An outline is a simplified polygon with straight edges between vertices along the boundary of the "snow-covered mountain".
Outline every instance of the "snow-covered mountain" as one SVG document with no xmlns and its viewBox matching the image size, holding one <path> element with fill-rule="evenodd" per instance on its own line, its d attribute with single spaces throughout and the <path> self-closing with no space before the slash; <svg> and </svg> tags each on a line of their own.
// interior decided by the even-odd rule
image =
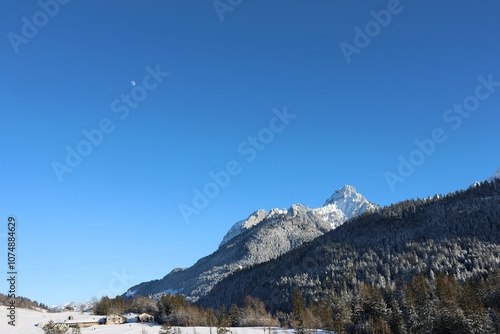
<svg viewBox="0 0 500 334">
<path fill-rule="evenodd" d="M 83 307 L 83 311 L 88 311 L 92 309 L 93 305 L 92 303 L 88 302 L 83 303 L 75 302 L 67 302 L 65 303 L 60 305 L 56 305 L 49 307 L 49 310 L 53 312 L 62 312 L 65 310 L 69 310 L 67 309 L 77 312 L 81 312 Z"/>
<path fill-rule="evenodd" d="M 370 210 L 375 210 L 379 206 L 369 202 L 351 186 L 345 186 L 336 191 L 326 202 L 324 206 L 312 209 L 300 204 L 293 205 L 288 209 L 259 210 L 252 213 L 249 217 L 234 224 L 224 237 L 217 251 L 210 255 L 201 259 L 191 267 L 186 269 L 175 269 L 161 280 L 156 280 L 139 284 L 129 289 L 128 295 L 140 294 L 147 295 L 165 293 L 182 293 L 192 302 L 209 293 L 213 286 L 231 273 L 247 267 L 273 259 L 339 226 L 348 219 Z"/>
<path fill-rule="evenodd" d="M 388 286 L 388 291 L 397 291 L 396 282 L 413 285 L 416 277 L 425 277 L 435 284 L 437 273 L 446 273 L 446 277 L 469 282 L 477 288 L 479 281 L 484 282 L 485 277 L 495 279 L 500 258 L 500 178 L 494 180 L 494 185 L 482 182 L 473 187 L 443 196 L 436 195 L 425 199 L 408 200 L 393 204 L 377 211 L 377 214 L 357 216 L 349 222 L 278 258 L 234 273 L 215 285 L 208 294 L 199 300 L 199 304 L 205 307 L 216 307 L 240 302 L 248 295 L 259 299 L 272 311 L 280 310 L 289 311 L 293 309 L 292 296 L 298 288 L 308 300 L 331 302 L 330 298 L 335 295 L 333 305 L 342 300 L 348 300 L 352 303 L 345 307 L 348 320 L 357 306 L 362 286 Z M 333 196 L 337 206 L 349 201 L 336 201 L 344 196 Z M 485 316 L 488 311 L 483 307 Z M 483 331 L 500 333 L 499 331 Z"/>
<path fill-rule="evenodd" d="M 372 211 L 381 207 L 370 202 L 359 193 L 356 190 L 353 186 L 347 185 L 342 188 L 338 189 L 325 203 L 321 208 L 313 209 L 314 213 L 331 222 L 333 229 L 347 220 L 357 216 L 367 211 Z"/>
<path fill-rule="evenodd" d="M 225 244 L 230 240 L 260 223 L 265 219 L 277 214 L 287 214 L 294 215 L 294 210 L 301 210 L 298 208 L 304 208 L 303 212 L 312 218 L 325 220 L 330 223 L 332 228 L 336 228 L 347 220 L 368 211 L 376 210 L 379 206 L 370 202 L 360 194 L 357 191 L 353 186 L 347 185 L 335 191 L 329 199 L 327 199 L 323 206 L 315 209 L 310 209 L 298 204 L 293 205 L 289 210 L 285 209 L 272 209 L 269 213 L 265 210 L 259 210 L 251 214 L 247 219 L 237 222 L 224 237 L 220 245 L 221 246 Z"/>
</svg>

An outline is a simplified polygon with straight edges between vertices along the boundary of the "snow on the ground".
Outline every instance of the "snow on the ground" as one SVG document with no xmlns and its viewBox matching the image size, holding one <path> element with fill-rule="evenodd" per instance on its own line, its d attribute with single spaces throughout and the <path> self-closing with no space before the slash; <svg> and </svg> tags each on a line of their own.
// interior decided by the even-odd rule
<svg viewBox="0 0 500 334">
<path fill-rule="evenodd" d="M 8 309 L 4 306 L 0 306 L 0 333 L 5 334 L 44 334 L 43 330 L 37 325 L 46 323 L 52 320 L 55 322 L 63 322 L 69 318 L 69 316 L 73 316 L 76 321 L 91 319 L 99 319 L 103 316 L 97 316 L 86 313 L 82 315 L 78 312 L 52 313 L 47 313 L 17 308 L 17 313 L 16 326 L 14 327 L 8 324 Z M 161 325 L 154 324 L 126 323 L 121 325 L 103 325 L 90 327 L 81 329 L 81 333 L 106 334 L 141 334 L 143 327 L 148 334 L 158 334 Z M 294 330 L 288 329 L 271 328 L 271 333 L 268 328 L 261 327 L 239 328 L 229 328 L 232 334 L 288 334 L 292 334 Z M 180 334 L 217 334 L 216 328 L 212 327 L 212 331 L 207 327 L 180 327 Z M 124 315 L 128 317 L 129 313 Z"/>
</svg>

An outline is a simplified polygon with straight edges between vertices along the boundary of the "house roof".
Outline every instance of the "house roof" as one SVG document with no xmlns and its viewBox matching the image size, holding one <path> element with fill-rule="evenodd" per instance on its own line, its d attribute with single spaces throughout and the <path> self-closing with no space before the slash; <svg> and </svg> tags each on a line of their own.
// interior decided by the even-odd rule
<svg viewBox="0 0 500 334">
<path fill-rule="evenodd" d="M 138 316 L 148 316 L 150 317 L 154 316 L 146 313 L 143 313 Z"/>
</svg>

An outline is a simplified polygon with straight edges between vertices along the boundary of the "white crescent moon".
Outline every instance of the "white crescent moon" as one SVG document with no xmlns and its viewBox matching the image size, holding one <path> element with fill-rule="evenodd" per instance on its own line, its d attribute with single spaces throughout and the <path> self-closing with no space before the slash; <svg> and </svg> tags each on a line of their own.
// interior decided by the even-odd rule
<svg viewBox="0 0 500 334">
<path fill-rule="evenodd" d="M 136 86 L 136 82 L 135 81 L 131 81 L 131 85 L 134 86 Z"/>
</svg>

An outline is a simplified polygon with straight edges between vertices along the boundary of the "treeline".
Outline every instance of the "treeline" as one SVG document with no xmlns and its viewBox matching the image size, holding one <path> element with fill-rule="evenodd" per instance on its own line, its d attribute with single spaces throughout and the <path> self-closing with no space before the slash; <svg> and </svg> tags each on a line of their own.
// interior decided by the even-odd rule
<svg viewBox="0 0 500 334">
<path fill-rule="evenodd" d="M 48 306 L 42 303 L 37 302 L 24 297 L 16 297 L 15 299 L 14 297 L 16 307 L 28 309 L 34 309 L 38 308 L 48 310 Z M 11 300 L 8 296 L 0 293 L 0 305 L 3 305 L 8 306 Z"/>
<path fill-rule="evenodd" d="M 228 307 L 224 305 L 217 309 L 201 307 L 187 302 L 182 295 L 164 295 L 157 300 L 140 296 L 130 299 L 119 297 L 112 299 L 105 297 L 95 303 L 94 310 L 96 314 L 125 313 L 131 312 L 152 314 L 158 322 L 176 326 L 241 327 L 282 327 L 295 328 L 297 334 L 303 334 L 313 329 L 322 329 L 340 334 L 344 333 L 361 334 L 378 333 L 382 334 L 433 333 L 473 334 L 478 333 L 500 333 L 500 269 L 483 278 L 477 278 L 461 283 L 453 276 L 440 273 L 431 279 L 422 274 L 414 276 L 408 283 L 399 282 L 382 286 L 359 283 L 348 291 L 332 289 L 326 299 L 316 300 L 305 297 L 298 288 L 289 297 L 292 308 L 289 312 L 277 310 L 273 313 L 269 312 L 262 301 L 249 296 L 245 297 L 241 307 L 235 304 Z"/>
<path fill-rule="evenodd" d="M 93 311 L 97 315 L 106 315 L 114 313 L 118 314 L 131 313 L 147 313 L 155 316 L 155 320 L 160 324 L 167 323 L 173 326 L 196 326 L 219 327 L 231 327 L 278 326 L 279 322 L 267 311 L 263 302 L 255 298 L 248 296 L 244 299 L 242 308 L 234 304 L 227 308 L 224 305 L 217 309 L 205 308 L 190 303 L 181 295 L 175 295 L 167 294 L 155 299 L 141 296 L 136 296 L 133 298 L 125 298 L 118 296 L 115 298 L 104 297 L 100 300 L 95 302 Z"/>
</svg>

